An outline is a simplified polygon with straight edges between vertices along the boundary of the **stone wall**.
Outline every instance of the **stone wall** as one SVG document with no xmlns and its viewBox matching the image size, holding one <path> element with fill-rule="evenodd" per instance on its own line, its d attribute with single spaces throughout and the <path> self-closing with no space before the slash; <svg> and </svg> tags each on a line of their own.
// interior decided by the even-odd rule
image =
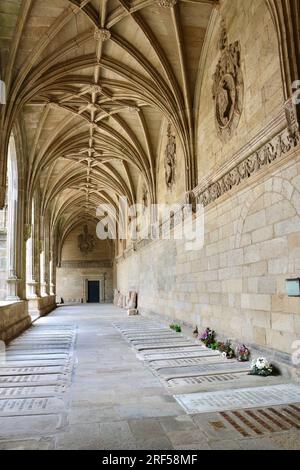
<svg viewBox="0 0 300 470">
<path fill-rule="evenodd" d="M 198 98 L 196 109 L 198 123 L 197 142 L 196 142 L 199 179 L 214 171 L 227 160 L 237 153 L 262 131 L 275 118 L 282 112 L 284 101 L 282 77 L 280 68 L 279 49 L 275 28 L 265 0 L 257 0 L 250 2 L 243 0 L 225 0 L 221 2 L 219 13 L 215 18 L 211 35 L 207 33 L 206 45 L 199 68 L 199 78 L 196 91 Z M 227 142 L 223 142 L 218 135 L 215 116 L 215 104 L 212 91 L 214 74 L 221 55 L 219 44 L 220 35 L 222 30 L 221 19 L 226 27 L 228 44 L 239 42 L 241 53 L 241 70 L 244 91 L 241 114 L 238 127 L 233 130 L 232 137 Z"/>
<path fill-rule="evenodd" d="M 124 294 L 129 291 L 138 291 L 139 311 L 158 314 L 199 327 L 213 326 L 222 336 L 290 354 L 293 342 L 300 334 L 300 298 L 287 298 L 285 290 L 285 279 L 300 276 L 300 154 L 295 140 L 285 131 L 283 139 L 279 137 L 287 126 L 284 109 L 284 98 L 279 49 L 275 27 L 265 1 L 246 2 L 242 0 L 224 0 L 213 14 L 200 61 L 198 79 L 195 93 L 196 149 L 198 185 L 194 192 L 205 205 L 205 244 L 202 250 L 187 252 L 184 243 L 160 241 L 138 245 L 138 250 L 117 259 L 117 287 Z M 244 97 L 234 111 L 240 118 L 233 120 L 229 137 L 217 124 L 216 105 L 222 106 L 222 95 L 218 101 L 213 95 L 214 75 L 221 57 L 223 61 L 220 74 L 228 67 L 238 72 L 233 96 Z M 236 49 L 240 49 L 240 61 L 230 55 Z M 230 81 L 227 75 L 226 85 L 230 90 Z M 177 201 L 183 197 L 176 192 Z M 159 186 L 165 184 L 162 177 Z"/>
<path fill-rule="evenodd" d="M 130 290 L 138 291 L 139 311 L 169 316 L 173 319 L 202 327 L 210 326 L 223 335 L 239 341 L 243 341 L 291 354 L 292 343 L 300 334 L 300 298 L 288 298 L 285 292 L 285 279 L 300 276 L 300 152 L 288 158 L 270 172 L 270 168 L 223 196 L 205 209 L 205 244 L 202 250 L 186 252 L 184 242 L 162 241 L 151 243 L 125 259 L 118 259 L 117 270 L 118 288 L 124 294 Z"/>
<path fill-rule="evenodd" d="M 31 319 L 28 313 L 28 305 L 26 301 L 22 301 L 14 303 L 6 303 L 0 304 L 0 340 L 7 342 L 16 337 L 23 331 L 31 325 Z"/>
<path fill-rule="evenodd" d="M 100 284 L 100 296 L 102 302 L 112 302 L 113 296 L 112 248 L 109 242 L 99 240 L 96 236 L 96 226 L 93 224 L 88 224 L 88 230 L 95 238 L 95 245 L 93 250 L 87 253 L 83 253 L 78 246 L 78 237 L 82 233 L 83 225 L 76 228 L 67 238 L 63 246 L 61 266 L 57 270 L 57 299 L 63 298 L 64 302 L 74 302 L 87 301 L 87 280 L 99 280 Z"/>
<path fill-rule="evenodd" d="M 82 298 L 85 303 L 87 301 L 86 280 L 100 280 L 100 296 L 103 302 L 112 302 L 113 298 L 112 266 L 108 267 L 84 268 L 79 267 L 77 268 L 57 268 L 57 299 L 63 298 L 64 302 L 70 303 L 77 303 L 81 301 Z"/>
</svg>

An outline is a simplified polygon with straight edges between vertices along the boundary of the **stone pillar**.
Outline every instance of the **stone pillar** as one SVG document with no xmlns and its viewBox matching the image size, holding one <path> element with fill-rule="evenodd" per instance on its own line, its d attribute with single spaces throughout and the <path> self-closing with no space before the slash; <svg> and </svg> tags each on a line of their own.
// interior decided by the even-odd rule
<svg viewBox="0 0 300 470">
<path fill-rule="evenodd" d="M 50 252 L 49 275 L 50 273 L 49 281 L 51 282 L 49 283 L 50 293 L 51 296 L 56 295 L 56 286 L 55 282 L 56 278 L 56 272 L 55 265 L 54 254 L 52 250 Z"/>
<path fill-rule="evenodd" d="M 17 261 L 16 257 L 17 251 L 17 202 L 17 196 L 18 192 L 17 187 L 17 174 L 15 174 L 14 162 L 12 158 L 9 161 L 9 172 L 8 179 L 9 183 L 8 188 L 8 211 L 7 250 L 8 256 L 7 260 L 8 266 L 7 291 L 6 301 L 19 301 L 20 299 L 18 292 L 18 285 L 20 281 L 17 274 Z"/>
<path fill-rule="evenodd" d="M 33 300 L 38 298 L 37 290 L 38 284 L 35 278 L 35 267 L 34 244 L 34 228 L 31 224 L 27 224 L 25 227 L 26 256 L 26 298 L 29 300 Z"/>
<path fill-rule="evenodd" d="M 40 293 L 41 297 L 44 297 L 48 295 L 47 290 L 48 285 L 48 281 L 46 277 L 45 268 L 45 253 L 44 240 L 39 243 L 41 244 L 40 255 Z"/>
</svg>

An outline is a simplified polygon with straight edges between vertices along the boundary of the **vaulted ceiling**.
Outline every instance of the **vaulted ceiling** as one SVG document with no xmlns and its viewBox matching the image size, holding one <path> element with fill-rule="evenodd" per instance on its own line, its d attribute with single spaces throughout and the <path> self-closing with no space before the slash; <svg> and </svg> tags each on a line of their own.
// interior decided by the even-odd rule
<svg viewBox="0 0 300 470">
<path fill-rule="evenodd" d="M 0 0 L 0 17 L 1 78 L 6 81 L 8 101 L 2 113 L 2 153 L 10 133 L 17 120 L 21 125 L 25 139 L 23 146 L 27 186 L 26 190 L 29 200 L 40 187 L 42 214 L 50 210 L 53 225 L 58 224 L 65 234 L 82 219 L 95 217 L 95 207 L 102 202 L 116 204 L 118 195 L 126 195 L 131 202 L 136 201 L 137 185 L 141 175 L 147 186 L 151 201 L 155 202 L 157 153 L 162 123 L 166 118 L 172 124 L 180 140 L 186 165 L 186 188 L 191 190 L 195 182 L 194 152 L 193 141 L 194 125 L 193 106 L 196 80 L 202 48 L 211 13 L 217 2 L 213 0 L 74 0 Z"/>
</svg>

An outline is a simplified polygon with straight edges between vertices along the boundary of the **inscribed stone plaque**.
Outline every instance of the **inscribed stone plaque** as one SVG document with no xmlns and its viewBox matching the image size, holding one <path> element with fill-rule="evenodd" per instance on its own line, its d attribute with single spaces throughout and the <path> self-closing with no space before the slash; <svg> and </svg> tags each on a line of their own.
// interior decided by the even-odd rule
<svg viewBox="0 0 300 470">
<path fill-rule="evenodd" d="M 65 410 L 65 404 L 63 400 L 57 398 L 48 397 L 36 398 L 14 399 L 0 399 L 0 416 L 11 416 L 34 415 L 42 414 L 55 413 L 60 412 Z"/>
<path fill-rule="evenodd" d="M 162 368 L 156 369 L 160 375 L 171 376 L 177 376 L 179 375 L 186 376 L 190 374 L 196 374 L 203 375 L 201 374 L 227 373 L 241 371 L 250 371 L 251 367 L 249 363 L 233 362 L 229 361 L 225 363 L 219 362 L 210 364 L 188 365 L 179 367 L 179 366 L 170 367 L 166 368 Z"/>
<path fill-rule="evenodd" d="M 285 384 L 281 385 L 276 385 L 260 387 L 235 389 L 213 392 L 204 392 L 181 395 L 175 395 L 174 397 L 183 408 L 189 414 L 216 412 L 245 408 L 253 408 L 265 406 L 287 405 L 293 403 L 300 403 L 300 387 L 293 384 Z"/>
<path fill-rule="evenodd" d="M 7 398 L 22 398 L 26 397 L 28 398 L 35 397 L 39 397 L 54 396 L 58 394 L 64 393 L 67 389 L 63 386 L 59 385 L 50 385 L 48 386 L 33 386 L 21 387 L 17 386 L 13 387 L 0 388 L 0 399 Z"/>
</svg>

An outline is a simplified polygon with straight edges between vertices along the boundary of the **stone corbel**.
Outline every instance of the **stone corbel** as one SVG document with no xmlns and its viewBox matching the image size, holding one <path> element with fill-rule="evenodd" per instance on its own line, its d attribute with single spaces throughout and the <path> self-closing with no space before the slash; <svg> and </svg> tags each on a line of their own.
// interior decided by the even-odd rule
<svg viewBox="0 0 300 470">
<path fill-rule="evenodd" d="M 293 98 L 289 98 L 291 99 L 287 100 L 284 106 L 285 116 L 286 114 L 287 127 L 289 132 L 291 136 L 295 136 L 299 131 L 299 116 L 297 116 L 297 108 L 293 100 Z"/>
</svg>

